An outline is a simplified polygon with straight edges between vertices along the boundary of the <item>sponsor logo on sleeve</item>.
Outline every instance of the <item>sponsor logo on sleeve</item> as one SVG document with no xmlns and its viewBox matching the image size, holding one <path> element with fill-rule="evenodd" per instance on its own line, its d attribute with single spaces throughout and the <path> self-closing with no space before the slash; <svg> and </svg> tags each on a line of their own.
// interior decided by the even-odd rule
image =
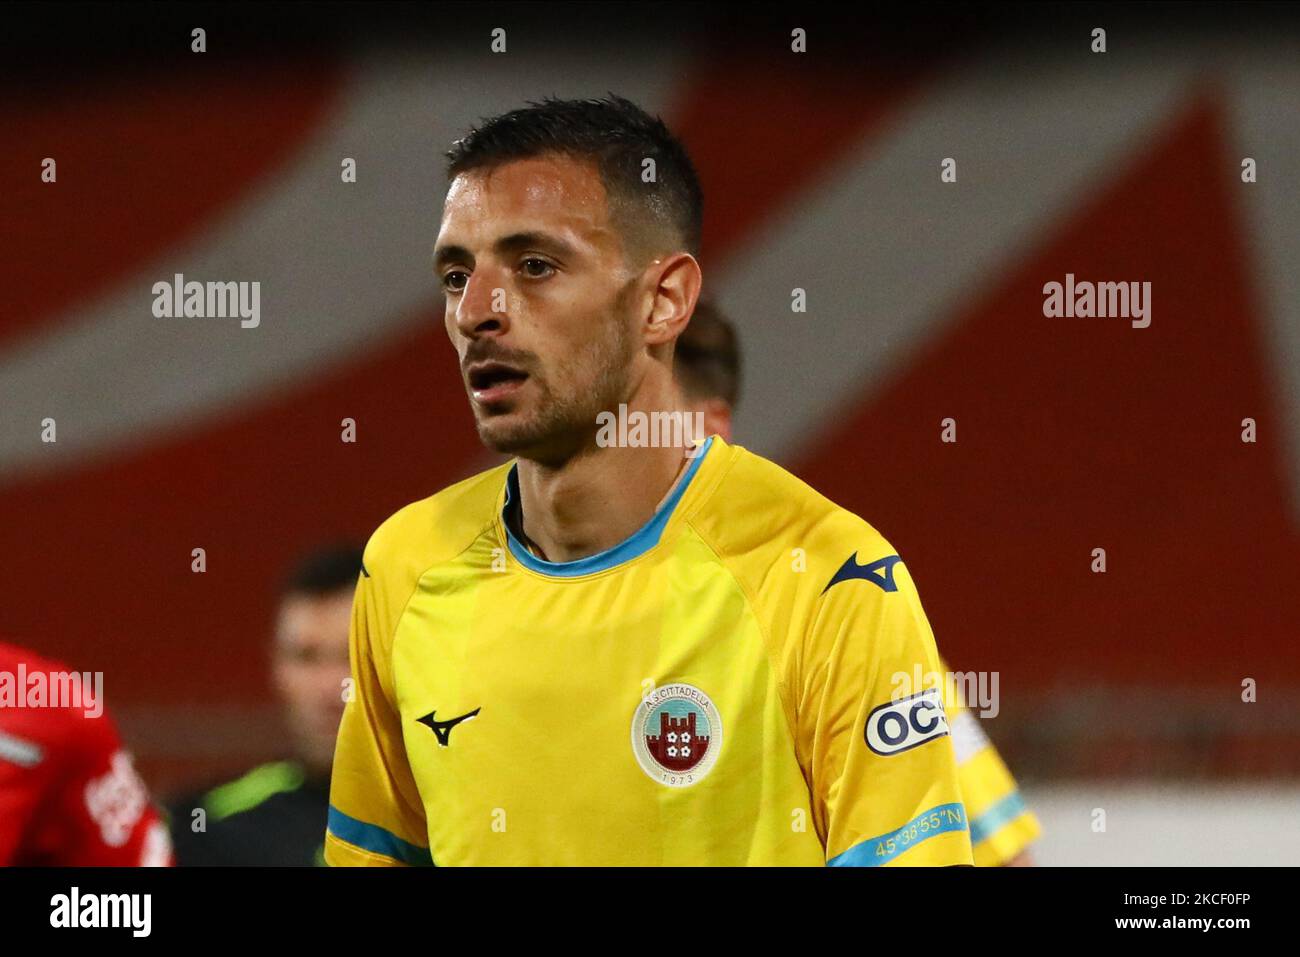
<svg viewBox="0 0 1300 957">
<path fill-rule="evenodd" d="M 882 756 L 895 754 L 912 749 L 932 739 L 948 735 L 949 729 L 938 687 L 924 691 L 877 706 L 868 714 L 863 736 L 871 751 Z"/>
</svg>

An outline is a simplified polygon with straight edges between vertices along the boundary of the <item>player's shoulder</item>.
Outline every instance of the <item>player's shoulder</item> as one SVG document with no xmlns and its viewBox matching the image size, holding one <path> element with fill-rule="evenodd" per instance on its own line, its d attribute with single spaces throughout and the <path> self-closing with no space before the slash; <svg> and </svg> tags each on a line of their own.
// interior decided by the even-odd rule
<svg viewBox="0 0 1300 957">
<path fill-rule="evenodd" d="M 432 495 L 401 508 L 381 524 L 371 536 L 364 551 L 363 574 L 368 577 L 402 568 L 427 568 L 435 564 L 453 559 L 471 545 L 496 519 L 496 507 L 512 463 L 508 462 L 458 482 Z"/>
<path fill-rule="evenodd" d="M 707 500 L 691 519 L 723 556 L 762 556 L 761 561 L 775 554 L 789 554 L 795 550 L 808 560 L 838 564 L 855 551 L 874 558 L 893 553 L 893 547 L 869 521 L 832 501 L 780 465 L 741 446 L 723 444 L 722 473 Z"/>
</svg>

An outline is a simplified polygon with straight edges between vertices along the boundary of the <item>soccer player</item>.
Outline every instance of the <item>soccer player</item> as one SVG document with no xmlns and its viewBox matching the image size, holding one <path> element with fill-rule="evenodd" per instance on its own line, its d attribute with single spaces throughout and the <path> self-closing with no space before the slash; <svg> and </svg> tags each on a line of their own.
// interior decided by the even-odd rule
<svg viewBox="0 0 1300 957">
<path fill-rule="evenodd" d="M 338 545 L 317 550 L 303 559 L 289 577 L 280 597 L 272 653 L 272 675 L 290 733 L 288 754 L 198 795 L 181 798 L 169 806 L 177 862 L 182 865 L 242 865 L 309 866 L 324 863 L 322 831 L 326 820 L 330 770 L 349 669 L 348 641 L 352 596 L 361 567 L 361 550 L 354 545 Z M 202 807 L 204 827 L 196 831 L 194 809 Z"/>
<path fill-rule="evenodd" d="M 1032 863 L 1027 847 L 1040 835 L 1040 825 L 1025 803 L 1005 763 L 954 685 L 948 690 L 949 726 L 958 762 L 959 787 L 969 816 L 975 864 L 1025 866 Z M 700 418 L 706 434 L 717 434 L 731 442 L 733 413 L 740 397 L 741 359 L 736 327 L 716 305 L 703 301 L 698 303 L 688 326 L 677 340 L 674 356 L 674 373 L 683 398 L 683 406 Z"/>
<path fill-rule="evenodd" d="M 167 831 L 102 702 L 93 700 L 97 692 L 60 664 L 18 646 L 0 643 L 0 866 L 167 866 L 173 860 Z M 80 702 L 60 700 L 50 692 L 57 688 L 69 689 L 74 681 Z M 45 689 L 36 700 L 24 701 L 38 686 Z"/>
<path fill-rule="evenodd" d="M 350 643 L 355 694 L 345 708 L 335 755 L 325 855 L 332 865 L 947 865 L 972 863 L 969 832 L 939 688 L 892 700 L 893 675 L 939 669 L 935 643 L 907 567 L 880 533 L 775 465 L 716 436 L 691 448 L 643 441 L 646 420 L 677 411 L 672 352 L 699 299 L 701 191 L 689 157 L 665 126 L 623 98 L 547 101 L 487 121 L 454 145 L 433 268 L 445 292 L 445 321 L 482 441 L 514 459 L 396 512 L 369 540 L 354 602 Z M 624 419 L 612 441 L 607 416 Z"/>
</svg>

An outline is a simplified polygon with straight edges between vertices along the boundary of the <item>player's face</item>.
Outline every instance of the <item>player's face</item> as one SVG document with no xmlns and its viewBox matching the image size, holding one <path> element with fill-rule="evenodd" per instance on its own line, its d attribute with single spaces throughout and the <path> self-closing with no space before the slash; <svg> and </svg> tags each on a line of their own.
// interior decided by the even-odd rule
<svg viewBox="0 0 1300 957">
<path fill-rule="evenodd" d="M 300 758 L 316 772 L 326 772 L 331 765 L 337 732 L 342 715 L 344 682 L 349 676 L 348 641 L 353 593 L 350 587 L 325 596 L 292 595 L 285 599 L 280 609 L 274 657 L 274 677 Z"/>
<path fill-rule="evenodd" d="M 494 450 L 537 460 L 562 459 L 582 448 L 597 431 L 597 414 L 627 400 L 636 377 L 639 345 L 634 307 L 638 276 L 625 261 L 622 238 L 611 218 L 602 181 L 594 166 L 557 155 L 510 162 L 457 176 L 449 189 L 435 252 L 435 268 L 446 295 L 445 326 L 457 354 L 481 439 Z"/>
</svg>

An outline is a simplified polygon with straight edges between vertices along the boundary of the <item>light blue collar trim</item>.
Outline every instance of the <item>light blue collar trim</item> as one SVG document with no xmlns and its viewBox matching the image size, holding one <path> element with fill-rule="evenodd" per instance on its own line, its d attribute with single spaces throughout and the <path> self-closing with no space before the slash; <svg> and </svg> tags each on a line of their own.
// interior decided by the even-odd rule
<svg viewBox="0 0 1300 957">
<path fill-rule="evenodd" d="M 664 529 L 711 447 L 712 441 L 710 437 L 689 465 L 676 488 L 644 526 L 622 542 L 602 552 L 569 562 L 557 563 L 537 558 L 514 536 L 505 517 L 510 514 L 512 503 L 518 496 L 517 464 L 512 466 L 508 475 L 503 520 L 509 548 L 513 557 L 530 570 L 545 575 L 557 577 L 575 577 L 606 570 L 632 560 L 658 544 Z"/>
</svg>

